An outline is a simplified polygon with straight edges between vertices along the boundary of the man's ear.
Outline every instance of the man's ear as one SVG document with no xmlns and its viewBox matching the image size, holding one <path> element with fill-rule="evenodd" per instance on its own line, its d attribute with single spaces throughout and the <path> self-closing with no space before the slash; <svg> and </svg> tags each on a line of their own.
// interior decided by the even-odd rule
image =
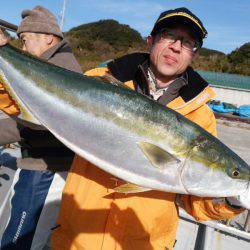
<svg viewBox="0 0 250 250">
<path fill-rule="evenodd" d="M 153 44 L 153 37 L 150 35 L 149 35 L 146 40 L 147 42 L 148 47 L 149 51 L 151 51 Z"/>
<path fill-rule="evenodd" d="M 50 45 L 53 43 L 54 37 L 54 36 L 50 34 L 46 34 L 46 42 L 49 46 Z"/>
<path fill-rule="evenodd" d="M 153 42 L 153 37 L 150 35 L 149 35 L 146 40 L 148 45 L 148 46 L 152 46 Z"/>
<path fill-rule="evenodd" d="M 192 59 L 196 58 L 198 53 L 196 52 L 198 51 L 194 52 L 193 51 L 192 58 Z"/>
</svg>

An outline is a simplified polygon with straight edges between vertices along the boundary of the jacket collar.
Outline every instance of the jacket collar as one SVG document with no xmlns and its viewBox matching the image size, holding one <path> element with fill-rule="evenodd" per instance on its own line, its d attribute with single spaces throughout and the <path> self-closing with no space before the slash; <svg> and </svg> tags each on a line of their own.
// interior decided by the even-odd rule
<svg viewBox="0 0 250 250">
<path fill-rule="evenodd" d="M 47 61 L 53 57 L 56 53 L 61 52 L 72 52 L 65 39 L 64 39 L 57 44 L 44 52 L 41 56 L 41 58 Z"/>
<path fill-rule="evenodd" d="M 128 80 L 133 80 L 135 86 L 134 86 L 137 91 L 149 96 L 149 92 L 147 80 L 147 76 L 145 72 L 145 68 L 149 61 L 149 53 L 133 53 L 119 58 L 112 61 L 107 65 L 109 70 L 114 77 L 123 82 L 130 81 Z M 187 102 L 191 100 L 201 93 L 209 84 L 196 72 L 191 68 L 193 67 L 188 67 L 184 74 L 188 84 L 184 84 L 179 90 L 179 94 L 184 101 Z"/>
</svg>

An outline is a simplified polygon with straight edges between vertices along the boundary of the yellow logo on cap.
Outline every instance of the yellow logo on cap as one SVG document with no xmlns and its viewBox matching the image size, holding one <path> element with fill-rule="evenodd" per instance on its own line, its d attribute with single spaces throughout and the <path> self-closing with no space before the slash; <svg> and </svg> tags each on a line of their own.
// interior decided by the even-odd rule
<svg viewBox="0 0 250 250">
<path fill-rule="evenodd" d="M 205 31 L 195 18 L 194 18 L 188 14 L 183 12 L 179 12 L 175 13 L 169 14 L 165 16 L 160 19 L 159 19 L 157 23 L 158 23 L 163 20 L 169 17 L 176 16 L 184 16 L 192 20 L 201 30 L 204 36 L 205 34 L 206 36 L 206 32 Z"/>
</svg>

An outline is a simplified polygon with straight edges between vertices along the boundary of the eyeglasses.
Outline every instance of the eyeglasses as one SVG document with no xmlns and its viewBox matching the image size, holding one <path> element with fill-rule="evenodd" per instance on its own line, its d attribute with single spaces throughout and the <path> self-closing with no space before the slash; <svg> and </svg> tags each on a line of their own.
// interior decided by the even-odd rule
<svg viewBox="0 0 250 250">
<path fill-rule="evenodd" d="M 183 48 L 190 51 L 195 52 L 200 48 L 200 44 L 199 41 L 183 36 L 179 35 L 175 30 L 165 29 L 164 29 L 160 31 L 158 35 L 161 40 L 164 40 L 169 42 L 174 43 L 178 40 L 182 42 L 181 43 L 182 48 Z"/>
</svg>

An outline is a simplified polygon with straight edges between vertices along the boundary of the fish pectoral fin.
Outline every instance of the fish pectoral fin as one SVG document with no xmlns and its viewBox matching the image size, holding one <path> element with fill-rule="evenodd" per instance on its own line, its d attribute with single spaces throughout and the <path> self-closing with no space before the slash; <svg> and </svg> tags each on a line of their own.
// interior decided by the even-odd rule
<svg viewBox="0 0 250 250">
<path fill-rule="evenodd" d="M 41 125 L 41 124 L 32 114 L 26 107 L 24 104 L 11 87 L 11 86 L 5 77 L 3 72 L 0 71 L 0 83 L 3 87 L 5 89 L 3 90 L 7 92 L 11 99 L 15 104 L 20 111 L 20 113 L 18 116 L 19 118 L 32 123 L 39 125 Z"/>
<path fill-rule="evenodd" d="M 135 184 L 130 183 L 126 183 L 126 184 L 121 185 L 113 189 L 116 191 L 116 192 L 128 194 L 129 193 L 136 193 L 143 192 L 151 190 L 151 189 L 135 185 Z"/>
<path fill-rule="evenodd" d="M 153 166 L 160 169 L 164 169 L 173 164 L 178 163 L 181 161 L 178 159 L 173 155 L 160 147 L 155 145 L 151 143 L 145 142 L 140 142 L 138 143 L 140 148 L 144 154 L 149 160 Z"/>
</svg>

